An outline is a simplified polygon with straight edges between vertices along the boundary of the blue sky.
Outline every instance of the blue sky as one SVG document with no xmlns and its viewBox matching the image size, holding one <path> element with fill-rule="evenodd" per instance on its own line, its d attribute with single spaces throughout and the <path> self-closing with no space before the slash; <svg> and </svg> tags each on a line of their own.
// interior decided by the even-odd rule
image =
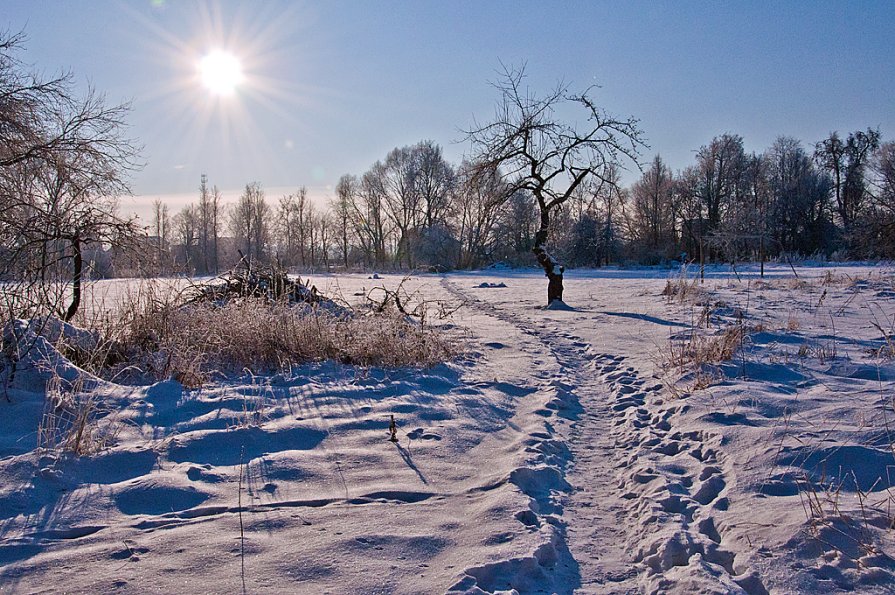
<svg viewBox="0 0 895 595">
<path fill-rule="evenodd" d="M 305 184 L 317 198 L 327 197 L 341 173 L 360 173 L 394 147 L 429 138 L 443 145 L 448 157 L 457 162 L 469 147 L 457 142 L 473 117 L 488 118 L 496 95 L 489 85 L 501 63 L 527 65 L 531 88 L 546 89 L 562 78 L 576 87 L 598 84 L 597 101 L 613 114 L 638 117 L 650 147 L 644 160 L 659 152 L 675 170 L 691 164 L 696 149 L 724 131 L 743 135 L 748 150 L 762 151 L 779 135 L 795 136 L 810 145 L 830 132 L 879 127 L 887 140 L 895 137 L 895 37 L 895 2 L 596 2 L 368 1 L 203 3 L 172 0 L 81 1 L 4 0 L 0 26 L 29 36 L 23 60 L 48 73 L 70 68 L 81 85 L 89 81 L 113 102 L 133 101 L 130 134 L 143 144 L 145 167 L 131 178 L 143 205 L 154 197 L 169 197 L 175 209 L 194 195 L 201 172 L 233 197 L 246 182 L 262 181 L 271 197 Z M 225 48 L 243 60 L 247 81 L 232 98 L 214 98 L 196 79 L 196 62 L 213 48 Z"/>
</svg>

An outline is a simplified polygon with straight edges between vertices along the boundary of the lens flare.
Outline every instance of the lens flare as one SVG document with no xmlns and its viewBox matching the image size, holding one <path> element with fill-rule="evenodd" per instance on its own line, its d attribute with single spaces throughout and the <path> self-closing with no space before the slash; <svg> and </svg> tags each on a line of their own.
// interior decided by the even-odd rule
<svg viewBox="0 0 895 595">
<path fill-rule="evenodd" d="M 204 86 L 215 95 L 231 95 L 244 80 L 241 63 L 236 57 L 229 53 L 221 50 L 214 50 L 200 60 L 198 68 Z"/>
</svg>

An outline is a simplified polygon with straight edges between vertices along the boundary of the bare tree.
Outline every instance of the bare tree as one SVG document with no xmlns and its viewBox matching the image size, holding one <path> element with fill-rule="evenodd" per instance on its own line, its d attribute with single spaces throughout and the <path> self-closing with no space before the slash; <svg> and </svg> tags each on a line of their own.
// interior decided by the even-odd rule
<svg viewBox="0 0 895 595">
<path fill-rule="evenodd" d="M 495 250 L 501 259 L 517 262 L 527 261 L 530 256 L 539 222 L 539 212 L 537 204 L 530 192 L 521 190 L 513 193 L 501 206 L 495 231 Z M 501 176 L 500 181 L 506 187 Z"/>
<path fill-rule="evenodd" d="M 743 146 L 743 139 L 738 135 L 726 133 L 713 139 L 709 144 L 701 147 L 697 154 L 697 169 L 699 176 L 697 191 L 703 208 L 702 213 L 705 223 L 707 234 L 717 230 L 725 214 L 725 209 L 741 197 L 741 181 L 746 162 L 746 156 Z"/>
<path fill-rule="evenodd" d="M 183 263 L 189 273 L 195 272 L 198 262 L 201 258 L 200 244 L 201 226 L 199 207 L 195 204 L 191 204 L 184 207 L 174 218 L 174 227 L 176 240 L 182 253 Z"/>
<path fill-rule="evenodd" d="M 213 271 L 216 275 L 220 269 L 220 262 L 219 241 L 221 229 L 222 202 L 222 194 L 216 185 L 212 187 L 211 210 L 211 232 L 212 244 L 211 246 Z"/>
<path fill-rule="evenodd" d="M 129 105 L 107 106 L 104 97 L 89 87 L 82 98 L 75 95 L 73 76 L 65 73 L 49 80 L 28 73 L 14 55 L 24 41 L 21 35 L 0 36 L 0 199 L 0 235 L 6 248 L 6 271 L 16 271 L 18 275 L 35 273 L 42 282 L 49 280 L 49 268 L 70 262 L 71 301 L 61 314 L 67 321 L 76 314 L 80 306 L 84 261 L 83 250 L 88 244 L 124 246 L 138 233 L 136 222 L 117 217 L 117 196 L 129 192 L 125 175 L 138 166 L 138 148 L 122 134 Z"/>
<path fill-rule="evenodd" d="M 474 164 L 464 161 L 459 168 L 455 206 L 457 214 L 457 225 L 461 249 L 457 265 L 464 268 L 480 265 L 487 261 L 493 250 L 497 238 L 496 229 L 502 206 L 506 201 L 505 185 L 498 170 L 492 170 L 488 176 Z"/>
<path fill-rule="evenodd" d="M 130 110 L 129 104 L 107 106 L 104 97 L 90 86 L 82 99 L 73 92 L 74 81 L 71 73 L 63 73 L 49 80 L 43 80 L 37 75 L 29 73 L 15 55 L 25 41 L 22 33 L 11 36 L 0 34 L 0 132 L 0 168 L 32 160 L 46 161 L 71 160 L 71 155 L 89 155 L 92 161 L 114 164 L 116 171 L 127 170 L 137 167 L 138 147 L 121 135 L 125 117 Z"/>
<path fill-rule="evenodd" d="M 314 226 L 317 230 L 315 234 L 316 236 L 319 248 L 318 253 L 324 269 L 328 271 L 330 266 L 330 254 L 332 245 L 334 225 L 333 222 L 333 214 L 328 211 L 323 211 L 314 217 Z"/>
<path fill-rule="evenodd" d="M 872 163 L 872 171 L 874 175 L 871 184 L 873 188 L 873 194 L 876 204 L 884 204 L 886 209 L 890 211 L 891 215 L 895 216 L 895 141 L 890 141 L 881 145 Z"/>
<path fill-rule="evenodd" d="M 837 212 L 847 231 L 858 218 L 867 198 L 867 190 L 865 180 L 865 172 L 873 153 L 879 148 L 880 134 L 878 130 L 869 129 L 865 132 L 860 130 L 850 134 L 844 144 L 835 131 L 829 137 L 816 145 L 815 158 L 820 165 L 831 174 L 833 181 L 833 189 Z"/>
<path fill-rule="evenodd" d="M 831 241 L 831 211 L 828 202 L 832 182 L 827 174 L 816 167 L 811 156 L 796 138 L 780 136 L 764 154 L 767 171 L 767 181 L 771 195 L 767 218 L 767 226 L 775 248 L 784 251 L 810 254 L 823 248 Z"/>
<path fill-rule="evenodd" d="M 244 191 L 232 208 L 230 215 L 230 227 L 232 233 L 249 264 L 255 264 L 264 260 L 266 250 L 270 235 L 270 209 L 265 200 L 264 192 L 260 184 L 256 182 L 251 184 L 247 184 Z"/>
<path fill-rule="evenodd" d="M 415 185 L 419 196 L 422 213 L 420 224 L 428 228 L 444 223 L 451 206 L 451 200 L 454 195 L 454 187 L 456 182 L 454 168 L 444 159 L 441 147 L 432 141 L 422 141 L 411 149 L 416 165 L 414 176 Z"/>
<path fill-rule="evenodd" d="M 656 155 L 650 167 L 634 185 L 631 190 L 631 207 L 628 212 L 629 218 L 628 225 L 631 238 L 644 249 L 651 261 L 658 261 L 664 258 L 676 256 L 673 252 L 677 239 L 674 210 L 673 175 L 660 156 Z"/>
<path fill-rule="evenodd" d="M 563 268 L 545 249 L 553 211 L 569 199 L 579 186 L 591 178 L 612 184 L 608 171 L 625 160 L 638 164 L 639 149 L 643 144 L 636 119 L 631 118 L 623 120 L 609 116 L 593 102 L 590 88 L 579 94 L 571 93 L 568 86 L 562 83 L 546 95 L 539 96 L 524 87 L 524 68 L 510 69 L 505 67 L 500 78 L 494 85 L 500 94 L 493 122 L 485 124 L 475 123 L 472 129 L 466 131 L 466 137 L 473 145 L 474 159 L 486 172 L 500 168 L 505 174 L 509 193 L 519 190 L 529 191 L 536 198 L 540 215 L 540 223 L 532 250 L 548 278 L 548 304 L 563 297 Z M 586 118 L 586 124 L 578 125 L 565 122 L 557 112 L 579 107 Z"/>
<path fill-rule="evenodd" d="M 171 220 L 167 204 L 165 204 L 159 199 L 153 200 L 153 224 L 154 236 L 157 252 L 156 257 L 159 274 L 166 270 L 169 258 L 169 246 L 171 230 Z"/>
<path fill-rule="evenodd" d="M 386 259 L 386 244 L 390 231 L 387 226 L 383 203 L 383 191 L 377 175 L 369 170 L 361 179 L 360 189 L 351 205 L 356 234 L 366 257 L 368 265 L 382 266 Z"/>
<path fill-rule="evenodd" d="M 880 251 L 890 258 L 895 254 L 895 142 L 890 141 L 881 145 L 871 164 L 872 176 L 870 182 L 871 192 L 874 211 L 874 227 L 879 239 L 877 243 L 881 249 Z"/>
<path fill-rule="evenodd" d="M 394 148 L 386 158 L 385 162 L 376 162 L 371 168 L 369 172 L 375 184 L 375 190 L 381 195 L 385 212 L 396 230 L 397 249 L 395 253 L 395 264 L 400 265 L 403 258 L 409 268 L 413 268 L 411 242 L 420 221 L 422 199 L 416 181 L 418 166 L 412 147 Z"/>
<path fill-rule="evenodd" d="M 336 197 L 332 204 L 334 230 L 337 235 L 343 266 L 347 271 L 349 264 L 349 244 L 352 225 L 351 221 L 352 213 L 352 205 L 359 191 L 357 177 L 346 174 L 341 177 L 336 186 Z"/>
<path fill-rule="evenodd" d="M 216 187 L 209 188 L 207 175 L 202 174 L 200 178 L 199 199 L 197 206 L 198 224 L 198 238 L 199 268 L 202 274 L 218 270 L 218 256 L 217 251 L 219 231 L 218 224 L 220 205 L 220 193 Z"/>
<path fill-rule="evenodd" d="M 301 187 L 298 192 L 280 197 L 277 208 L 275 229 L 278 241 L 278 257 L 285 266 L 305 265 L 305 241 L 307 233 L 306 227 L 307 219 L 306 209 L 307 201 L 305 188 Z"/>
<path fill-rule="evenodd" d="M 620 238 L 618 221 L 623 213 L 628 192 L 620 187 L 620 173 L 616 164 L 610 164 L 596 188 L 592 191 L 599 205 L 599 209 L 602 216 L 601 232 L 598 247 L 599 253 L 603 256 L 604 264 L 609 265 L 619 242 Z"/>
</svg>

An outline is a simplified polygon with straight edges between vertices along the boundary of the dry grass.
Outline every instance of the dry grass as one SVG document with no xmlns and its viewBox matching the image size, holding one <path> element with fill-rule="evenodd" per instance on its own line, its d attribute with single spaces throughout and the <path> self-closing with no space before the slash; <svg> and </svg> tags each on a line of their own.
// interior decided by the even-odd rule
<svg viewBox="0 0 895 595">
<path fill-rule="evenodd" d="M 111 379 L 137 381 L 173 378 L 189 387 L 198 387 L 214 378 L 234 373 L 284 370 L 294 365 L 331 359 L 349 365 L 389 367 L 428 366 L 445 361 L 456 354 L 456 347 L 435 328 L 389 307 L 377 313 L 359 309 L 348 316 L 337 316 L 304 304 L 295 305 L 263 298 L 238 298 L 223 304 L 199 302 L 184 305 L 180 295 L 163 286 L 149 282 L 136 287 L 114 305 L 78 322 L 96 332 L 100 339 L 89 349 L 60 340 L 59 349 L 76 364 L 97 375 Z"/>
<path fill-rule="evenodd" d="M 684 303 L 695 302 L 701 299 L 703 295 L 703 291 L 699 284 L 698 278 L 689 279 L 683 270 L 677 277 L 667 279 L 665 288 L 662 290 L 661 295 L 665 296 L 670 304 L 673 302 Z"/>
<path fill-rule="evenodd" d="M 696 304 L 704 302 L 707 294 L 699 277 L 695 274 L 691 279 L 688 274 L 686 266 L 682 266 L 675 277 L 670 277 L 666 280 L 666 284 L 661 294 L 666 297 L 669 304 L 676 302 L 682 304 Z"/>
<path fill-rule="evenodd" d="M 816 358 L 821 366 L 829 362 L 835 360 L 838 354 L 838 350 L 835 341 L 829 340 L 828 341 L 818 342 L 804 343 L 800 345 L 796 355 L 801 358 Z"/>
<path fill-rule="evenodd" d="M 95 393 L 85 391 L 83 381 L 80 377 L 70 384 L 57 375 L 53 375 L 47 385 L 47 397 L 45 403 L 45 409 L 38 428 L 38 448 L 48 450 L 58 450 L 71 452 L 79 456 L 90 455 L 106 449 L 115 441 L 120 425 L 113 419 L 106 419 L 102 425 L 98 422 L 105 412 Z"/>
<path fill-rule="evenodd" d="M 672 367 L 683 369 L 690 367 L 700 367 L 705 364 L 714 364 L 732 360 L 742 345 L 745 337 L 745 328 L 739 324 L 732 324 L 725 327 L 717 334 L 707 335 L 696 332 L 691 332 L 686 340 L 680 341 L 670 340 L 665 359 L 666 367 Z"/>
<path fill-rule="evenodd" d="M 408 320 L 399 314 L 391 313 L 342 319 L 304 308 L 252 299 L 228 304 L 222 307 L 200 304 L 167 312 L 161 317 L 142 317 L 135 321 L 132 334 L 125 339 L 129 349 L 137 350 L 136 358 L 156 377 L 174 376 L 186 384 L 201 383 L 215 372 L 232 372 L 247 368 L 254 371 L 285 369 L 295 364 L 330 359 L 353 365 L 394 367 L 405 366 L 429 366 L 452 356 L 451 346 L 432 329 Z"/>
<path fill-rule="evenodd" d="M 693 327 L 685 340 L 670 338 L 666 347 L 660 350 L 658 364 L 668 375 L 663 381 L 672 394 L 678 396 L 705 389 L 723 379 L 723 373 L 717 368 L 716 364 L 732 360 L 742 348 L 746 335 L 746 328 L 741 324 L 730 324 L 715 334 L 705 334 Z M 683 385 L 679 385 L 684 376 L 690 379 Z"/>
</svg>

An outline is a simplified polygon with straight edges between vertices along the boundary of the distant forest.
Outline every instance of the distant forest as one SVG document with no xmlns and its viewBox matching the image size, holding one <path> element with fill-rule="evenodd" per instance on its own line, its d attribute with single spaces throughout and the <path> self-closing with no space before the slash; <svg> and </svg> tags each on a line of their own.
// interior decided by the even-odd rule
<svg viewBox="0 0 895 595">
<path fill-rule="evenodd" d="M 782 258 L 858 259 L 895 257 L 895 142 L 882 142 L 878 131 L 870 129 L 841 136 L 837 133 L 809 146 L 792 137 L 780 137 L 763 153 L 746 153 L 741 136 L 723 133 L 698 149 L 694 165 L 673 173 L 658 155 L 643 167 L 641 178 L 627 188 L 620 185 L 617 167 L 601 180 L 579 188 L 551 219 L 550 252 L 569 266 L 586 267 L 701 261 L 772 260 Z M 202 176 L 196 202 L 173 215 L 157 201 L 149 239 L 162 271 L 213 272 L 236 264 L 239 251 L 249 260 L 300 269 L 423 269 L 442 270 L 479 267 L 500 262 L 516 265 L 535 265 L 531 252 L 540 214 L 533 196 L 525 191 L 509 192 L 498 170 L 484 176 L 476 163 L 447 163 L 439 146 L 430 140 L 393 150 L 363 173 L 342 175 L 335 188 L 335 196 L 324 209 L 310 201 L 303 187 L 293 194 L 269 199 L 259 184 L 248 185 L 236 204 L 222 208 L 219 191 Z"/>
</svg>

